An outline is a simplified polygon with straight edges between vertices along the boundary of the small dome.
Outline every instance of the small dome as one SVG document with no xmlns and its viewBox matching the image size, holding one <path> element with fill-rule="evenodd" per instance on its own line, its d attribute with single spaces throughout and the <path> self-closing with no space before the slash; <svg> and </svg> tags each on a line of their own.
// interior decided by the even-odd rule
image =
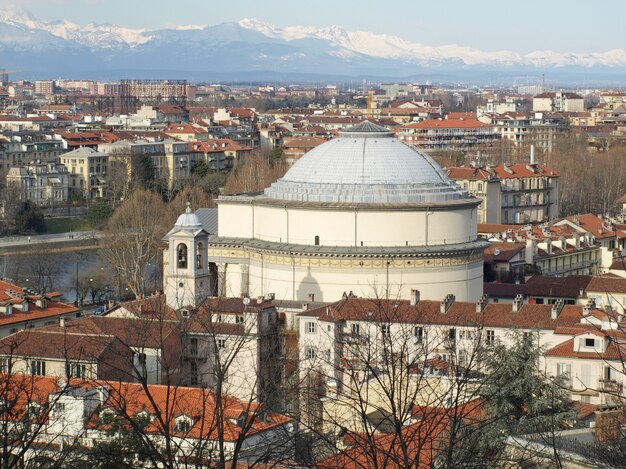
<svg viewBox="0 0 626 469">
<path fill-rule="evenodd" d="M 294 201 L 360 204 L 390 204 L 443 202 L 468 198 L 468 194 L 446 175 L 442 168 L 428 155 L 394 138 L 394 134 L 385 128 L 366 121 L 339 133 L 339 137 L 314 148 L 297 161 L 284 176 L 265 190 L 265 196 L 274 199 Z"/>
<path fill-rule="evenodd" d="M 192 212 L 189 201 L 187 205 L 185 212 L 179 216 L 175 224 L 175 227 L 189 229 L 191 228 L 196 229 L 201 229 L 202 225 L 199 219 L 196 214 Z"/>
</svg>

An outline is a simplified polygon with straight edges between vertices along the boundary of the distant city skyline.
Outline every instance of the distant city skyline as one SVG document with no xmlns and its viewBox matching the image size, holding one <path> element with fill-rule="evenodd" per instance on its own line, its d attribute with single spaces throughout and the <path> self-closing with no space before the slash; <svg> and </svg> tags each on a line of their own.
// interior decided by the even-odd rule
<svg viewBox="0 0 626 469">
<path fill-rule="evenodd" d="M 318 0 L 314 2 L 267 0 L 238 0 L 217 5 L 205 0 L 183 0 L 175 4 L 170 1 L 152 0 L 0 0 L 0 8 L 7 10 L 25 8 L 35 17 L 43 21 L 68 20 L 80 24 L 95 23 L 111 23 L 126 27 L 152 29 L 173 28 L 190 25 L 213 25 L 225 22 L 235 22 L 245 18 L 255 18 L 278 27 L 297 26 L 327 27 L 337 25 L 349 31 L 359 30 L 396 36 L 413 42 L 435 46 L 454 44 L 486 50 L 504 49 L 522 53 L 540 50 L 583 53 L 622 49 L 626 46 L 618 37 L 626 11 L 626 3 L 616 0 L 608 0 L 595 5 L 579 0 L 553 2 L 529 0 L 518 6 L 509 6 L 494 0 L 471 2 L 448 0 L 433 3 L 398 0 L 393 2 L 342 0 Z M 600 10 L 611 14 L 599 15 Z"/>
</svg>

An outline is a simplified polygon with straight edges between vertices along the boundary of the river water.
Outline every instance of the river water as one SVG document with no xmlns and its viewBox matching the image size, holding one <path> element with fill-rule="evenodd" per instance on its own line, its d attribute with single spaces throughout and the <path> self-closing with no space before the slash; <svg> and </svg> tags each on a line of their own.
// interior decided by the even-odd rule
<svg viewBox="0 0 626 469">
<path fill-rule="evenodd" d="M 65 253 L 51 253 L 41 252 L 31 255 L 9 256 L 0 256 L 0 277 L 23 288 L 29 288 L 36 292 L 46 292 L 57 291 L 63 294 L 63 301 L 72 303 L 78 299 L 76 278 L 84 283 L 89 282 L 98 286 L 98 294 L 96 300 L 123 298 L 127 298 L 131 293 L 125 286 L 120 284 L 114 269 L 101 255 L 99 250 L 92 249 Z M 146 283 L 148 290 L 156 289 L 157 285 L 154 265 L 147 274 Z M 85 298 L 86 302 L 92 302 L 92 296 L 89 292 Z"/>
</svg>

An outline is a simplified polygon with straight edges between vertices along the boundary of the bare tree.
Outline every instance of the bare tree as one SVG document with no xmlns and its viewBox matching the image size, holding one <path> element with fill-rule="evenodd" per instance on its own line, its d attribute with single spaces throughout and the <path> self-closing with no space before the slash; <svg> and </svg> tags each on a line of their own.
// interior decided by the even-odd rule
<svg viewBox="0 0 626 469">
<path fill-rule="evenodd" d="M 273 162 L 270 162 L 268 156 L 257 151 L 246 157 L 242 164 L 236 166 L 231 172 L 225 184 L 225 193 L 230 194 L 260 192 L 265 188 L 270 186 L 274 181 L 283 176 L 288 168 L 282 160 Z"/>
<path fill-rule="evenodd" d="M 169 228 L 166 206 L 156 194 L 148 190 L 142 189 L 137 189 L 112 216 L 107 226 L 103 240 L 102 256 L 115 270 L 121 283 L 128 286 L 135 296 L 141 296 L 145 291 L 146 274 L 150 264 L 156 265 L 161 240 Z"/>
</svg>

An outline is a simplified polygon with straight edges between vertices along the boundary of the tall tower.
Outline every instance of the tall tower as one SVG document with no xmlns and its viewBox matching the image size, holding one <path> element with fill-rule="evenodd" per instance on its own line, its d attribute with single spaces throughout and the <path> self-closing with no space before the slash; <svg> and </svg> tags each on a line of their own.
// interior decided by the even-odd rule
<svg viewBox="0 0 626 469">
<path fill-rule="evenodd" d="M 206 297 L 210 295 L 211 276 L 207 258 L 207 248 L 208 234 L 202 227 L 200 220 L 192 211 L 188 202 L 185 212 L 180 215 L 174 227 L 164 238 L 168 243 L 168 249 L 164 251 L 164 292 L 166 296 L 166 301 L 169 306 L 177 310 L 184 307 L 197 308 Z"/>
</svg>

